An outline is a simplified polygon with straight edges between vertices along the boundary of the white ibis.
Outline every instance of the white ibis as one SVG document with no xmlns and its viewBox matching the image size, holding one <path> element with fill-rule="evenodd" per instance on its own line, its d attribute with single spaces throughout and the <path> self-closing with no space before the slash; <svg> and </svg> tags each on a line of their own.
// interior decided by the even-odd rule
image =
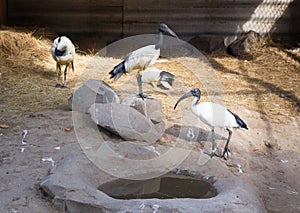
<svg viewBox="0 0 300 213">
<path fill-rule="evenodd" d="M 65 88 L 66 86 L 66 78 L 67 72 L 71 67 L 74 72 L 74 63 L 73 63 L 75 55 L 75 48 L 73 44 L 70 39 L 65 36 L 62 36 L 55 39 L 51 48 L 52 57 L 56 62 L 57 80 L 56 88 L 57 87 Z M 61 70 L 61 66 L 65 64 L 64 77 L 64 84 L 62 85 L 60 84 Z"/>
<path fill-rule="evenodd" d="M 148 67 L 154 64 L 155 62 L 158 58 L 160 54 L 160 49 L 163 43 L 163 34 L 167 32 L 178 39 L 177 35 L 165 24 L 160 24 L 159 27 L 159 39 L 157 44 L 153 45 L 149 45 L 138 49 L 126 55 L 125 59 L 122 62 L 115 66 L 113 70 L 108 73 L 111 75 L 110 78 L 114 78 L 116 81 L 122 74 L 127 73 L 129 73 L 135 69 L 138 69 L 137 78 L 138 85 L 139 91 L 139 96 L 144 99 L 146 97 L 143 93 L 142 88 L 142 82 L 140 72 L 144 70 Z"/>
<path fill-rule="evenodd" d="M 199 101 L 201 96 L 201 92 L 198 88 L 194 88 L 187 93 L 182 96 L 177 102 L 174 107 L 175 110 L 177 106 L 183 99 L 193 96 L 195 97 L 191 105 L 191 110 L 195 115 L 199 117 L 201 121 L 210 127 L 212 132 L 212 144 L 213 142 L 212 151 L 212 157 L 215 153 L 216 149 L 216 145 L 214 139 L 214 128 L 216 127 L 223 128 L 227 130 L 229 134 L 222 156 L 226 160 L 225 154 L 227 154 L 227 159 L 230 151 L 228 147 L 229 142 L 232 135 L 232 128 L 241 128 L 248 129 L 248 128 L 244 121 L 238 116 L 222 105 L 210 102 L 203 102 L 197 105 L 198 101 Z"/>
<path fill-rule="evenodd" d="M 175 76 L 172 74 L 166 71 L 161 70 L 153 67 L 150 67 L 140 73 L 142 82 L 144 83 L 148 83 L 152 84 L 153 87 L 155 87 L 159 84 L 163 86 L 162 87 L 166 89 L 170 89 L 172 86 L 174 79 L 175 81 Z"/>
</svg>

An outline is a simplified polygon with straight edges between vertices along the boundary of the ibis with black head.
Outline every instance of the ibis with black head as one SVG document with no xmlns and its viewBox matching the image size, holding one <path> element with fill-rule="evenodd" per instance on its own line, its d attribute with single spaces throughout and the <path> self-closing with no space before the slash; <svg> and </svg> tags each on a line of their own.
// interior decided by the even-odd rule
<svg viewBox="0 0 300 213">
<path fill-rule="evenodd" d="M 56 62 L 57 79 L 57 83 L 55 87 L 66 88 L 66 78 L 67 72 L 71 67 L 74 72 L 74 66 L 75 48 L 72 42 L 68 37 L 64 36 L 60 36 L 55 39 L 52 45 L 51 49 L 51 53 L 53 58 Z M 60 85 L 61 72 L 62 74 L 61 67 L 63 65 L 65 65 L 64 76 L 64 83 Z"/>
<path fill-rule="evenodd" d="M 187 93 L 182 96 L 177 102 L 174 107 L 176 110 L 177 105 L 183 100 L 189 97 L 194 97 L 191 106 L 191 110 L 200 120 L 211 128 L 212 134 L 212 151 L 211 156 L 215 155 L 216 148 L 216 144 L 214 138 L 214 131 L 215 127 L 222 128 L 226 129 L 229 134 L 223 152 L 222 157 L 227 161 L 228 155 L 230 151 L 228 147 L 232 134 L 232 128 L 239 128 L 248 129 L 246 124 L 239 116 L 235 114 L 225 107 L 219 104 L 211 102 L 203 102 L 198 104 L 201 96 L 201 92 L 199 88 L 194 88 Z M 226 153 L 227 158 L 225 156 Z"/>
<path fill-rule="evenodd" d="M 110 79 L 114 78 L 114 80 L 116 80 L 122 75 L 125 73 L 129 73 L 138 68 L 137 79 L 139 91 L 139 92 L 138 96 L 142 98 L 143 99 L 147 97 L 147 96 L 143 94 L 142 85 L 142 77 L 140 74 L 140 72 L 153 65 L 156 61 L 160 55 L 160 49 L 163 43 L 163 35 L 164 33 L 168 33 L 174 37 L 178 38 L 178 36 L 165 24 L 163 23 L 159 25 L 159 37 L 158 42 L 154 45 L 150 45 L 143 47 L 140 48 L 132 52 L 128 53 L 122 62 L 117 65 L 108 73 L 112 76 L 110 76 Z"/>
</svg>

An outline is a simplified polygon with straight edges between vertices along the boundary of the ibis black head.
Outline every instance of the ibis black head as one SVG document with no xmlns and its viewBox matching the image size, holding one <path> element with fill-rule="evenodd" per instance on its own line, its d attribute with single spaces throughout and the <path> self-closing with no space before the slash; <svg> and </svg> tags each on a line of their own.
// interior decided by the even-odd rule
<svg viewBox="0 0 300 213">
<path fill-rule="evenodd" d="M 201 94 L 201 92 L 199 88 L 195 88 L 191 90 L 190 89 L 190 93 L 195 97 L 196 97 L 200 98 Z"/>
<path fill-rule="evenodd" d="M 65 50 L 62 50 L 58 49 L 58 46 L 61 41 L 61 37 L 58 37 L 58 38 L 54 40 L 55 50 L 55 52 L 54 52 L 56 56 L 63 56 L 65 52 Z"/>
<path fill-rule="evenodd" d="M 176 104 L 175 103 L 174 109 L 176 109 L 177 105 L 183 100 L 189 97 L 193 96 L 198 98 L 199 99 L 200 99 L 201 93 L 200 89 L 199 88 L 195 88 L 189 91 L 189 92 L 185 94 L 180 98 L 179 99 Z"/>
<path fill-rule="evenodd" d="M 178 37 L 166 24 L 162 23 L 159 25 L 159 31 L 163 33 L 166 33 L 167 32 L 174 37 L 176 37 L 178 40 Z"/>
<path fill-rule="evenodd" d="M 55 55 L 58 56 L 63 56 L 65 54 L 65 50 L 63 51 L 57 49 L 57 46 L 55 49 Z"/>
</svg>

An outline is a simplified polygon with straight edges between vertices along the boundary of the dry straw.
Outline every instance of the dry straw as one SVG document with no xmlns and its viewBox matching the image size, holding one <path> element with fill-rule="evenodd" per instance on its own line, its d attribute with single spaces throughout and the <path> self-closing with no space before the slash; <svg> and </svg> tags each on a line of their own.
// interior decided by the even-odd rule
<svg viewBox="0 0 300 213">
<path fill-rule="evenodd" d="M 300 93 L 299 82 L 300 64 L 300 53 L 291 52 L 275 43 L 265 39 L 259 45 L 252 47 L 251 54 L 239 59 L 233 57 L 223 52 L 218 52 L 207 56 L 222 84 L 225 96 L 225 100 L 229 108 L 235 111 L 240 106 L 260 112 L 265 119 L 277 122 L 289 122 L 292 117 L 299 116 L 299 107 Z M 12 28 L 2 28 L 0 32 L 0 65 L 1 69 L 0 90 L 0 107 L 7 111 L 21 112 L 28 111 L 36 111 L 55 108 L 66 108 L 68 98 L 74 88 L 78 78 L 83 76 L 87 64 L 92 56 L 77 54 L 75 61 L 75 72 L 68 75 L 67 80 L 70 89 L 58 89 L 54 87 L 56 82 L 55 63 L 50 54 L 50 48 L 55 35 L 41 28 L 33 30 Z M 177 80 L 184 83 L 174 86 L 199 87 L 203 89 L 201 84 L 190 71 L 179 64 L 175 58 L 168 63 L 157 64 L 156 66 L 173 73 L 177 76 Z M 146 91 L 156 97 L 162 99 L 163 104 L 166 115 L 170 114 L 175 100 L 159 92 L 153 91 L 151 87 L 145 86 Z M 104 79 L 118 91 L 118 85 L 124 86 L 125 78 L 119 82 L 113 83 L 105 75 Z M 114 60 L 109 59 L 107 67 L 114 67 Z M 135 78 L 131 78 L 132 88 L 137 88 Z M 134 90 L 129 92 L 137 92 Z"/>
</svg>

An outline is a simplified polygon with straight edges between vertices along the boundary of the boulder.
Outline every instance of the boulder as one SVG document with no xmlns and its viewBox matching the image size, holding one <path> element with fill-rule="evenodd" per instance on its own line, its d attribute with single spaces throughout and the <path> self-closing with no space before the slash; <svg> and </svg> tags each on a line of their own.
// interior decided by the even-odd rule
<svg viewBox="0 0 300 213">
<path fill-rule="evenodd" d="M 106 104 L 94 104 L 90 107 L 89 111 L 92 119 L 96 124 L 104 128 L 113 133 L 118 135 L 125 140 L 140 141 L 149 143 L 153 143 L 161 137 L 164 132 L 165 126 L 163 121 L 158 123 L 154 123 L 148 118 L 132 107 L 126 105 L 115 103 L 108 103 Z"/>
<path fill-rule="evenodd" d="M 151 99 L 147 98 L 143 100 L 134 94 L 131 95 L 123 99 L 122 104 L 125 105 L 129 106 L 135 109 L 146 117 L 150 119 L 153 123 L 158 123 L 162 122 L 163 118 L 162 113 L 162 104 L 160 100 L 156 99 Z"/>
<path fill-rule="evenodd" d="M 189 42 L 191 44 L 199 50 L 207 53 L 211 53 L 217 50 L 225 50 L 226 48 L 224 44 L 223 39 L 225 37 L 218 35 L 199 35 L 197 36 L 192 38 Z"/>
<path fill-rule="evenodd" d="M 226 44 L 228 45 L 227 49 L 226 49 L 228 53 L 234 56 L 239 57 L 245 56 L 249 54 L 251 50 L 251 47 L 256 44 L 261 40 L 261 36 L 257 33 L 254 31 L 250 30 L 250 31 L 246 33 L 236 37 L 236 39 L 230 43 Z"/>
<path fill-rule="evenodd" d="M 79 88 L 69 97 L 68 101 L 69 109 L 71 110 L 75 110 L 81 112 L 88 113 L 88 111 L 91 105 L 95 103 L 120 103 L 120 99 L 111 87 L 103 81 L 94 79 L 90 79 L 83 85 Z"/>
</svg>

